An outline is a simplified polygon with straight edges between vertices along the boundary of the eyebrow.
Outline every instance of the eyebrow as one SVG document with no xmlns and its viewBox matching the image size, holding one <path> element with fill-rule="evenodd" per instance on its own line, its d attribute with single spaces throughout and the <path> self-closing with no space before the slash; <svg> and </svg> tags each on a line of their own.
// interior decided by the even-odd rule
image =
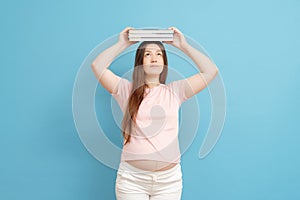
<svg viewBox="0 0 300 200">
<path fill-rule="evenodd" d="M 153 52 L 150 50 L 145 50 L 145 52 Z M 162 50 L 158 50 L 155 52 L 162 52 Z"/>
</svg>

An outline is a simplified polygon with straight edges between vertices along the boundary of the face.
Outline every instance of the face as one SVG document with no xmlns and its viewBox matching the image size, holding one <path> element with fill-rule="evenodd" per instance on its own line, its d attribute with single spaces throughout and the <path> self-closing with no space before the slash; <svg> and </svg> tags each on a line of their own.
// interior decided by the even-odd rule
<svg viewBox="0 0 300 200">
<path fill-rule="evenodd" d="M 160 48 L 157 44 L 148 44 L 145 49 L 143 60 L 143 68 L 144 70 L 146 75 L 158 75 L 163 71 L 164 63 L 163 58 L 163 54 Z"/>
</svg>

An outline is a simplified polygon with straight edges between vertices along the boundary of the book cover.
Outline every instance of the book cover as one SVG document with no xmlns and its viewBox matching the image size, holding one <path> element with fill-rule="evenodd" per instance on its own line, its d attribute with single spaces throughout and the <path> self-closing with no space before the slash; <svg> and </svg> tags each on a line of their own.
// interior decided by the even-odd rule
<svg viewBox="0 0 300 200">
<path fill-rule="evenodd" d="M 173 37 L 173 34 L 165 33 L 129 33 L 129 37 Z"/>
<path fill-rule="evenodd" d="M 173 41 L 173 37 L 132 37 L 128 39 L 130 40 L 128 41 Z"/>
<path fill-rule="evenodd" d="M 134 33 L 166 33 L 173 34 L 174 32 L 174 30 L 164 29 L 131 29 L 130 31 L 129 29 L 129 34 Z"/>
</svg>

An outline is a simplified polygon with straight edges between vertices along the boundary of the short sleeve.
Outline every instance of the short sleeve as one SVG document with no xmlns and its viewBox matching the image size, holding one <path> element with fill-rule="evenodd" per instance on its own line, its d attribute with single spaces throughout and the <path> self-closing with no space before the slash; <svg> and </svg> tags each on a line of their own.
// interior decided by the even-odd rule
<svg viewBox="0 0 300 200">
<path fill-rule="evenodd" d="M 114 94 L 113 92 L 112 95 L 118 103 L 120 107 L 123 112 L 125 111 L 130 94 L 131 93 L 132 83 L 127 80 L 128 79 L 120 78 L 117 88 Z"/>
<path fill-rule="evenodd" d="M 185 94 L 185 81 L 186 83 L 185 79 L 180 80 L 174 81 L 168 84 L 168 85 L 170 89 L 177 98 L 179 100 L 179 104 L 180 104 L 187 100 L 188 99 Z"/>
</svg>

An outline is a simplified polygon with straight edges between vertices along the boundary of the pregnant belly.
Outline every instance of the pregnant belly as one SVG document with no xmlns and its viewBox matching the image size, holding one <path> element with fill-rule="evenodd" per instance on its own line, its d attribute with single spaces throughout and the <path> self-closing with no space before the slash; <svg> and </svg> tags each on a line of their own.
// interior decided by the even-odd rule
<svg viewBox="0 0 300 200">
<path fill-rule="evenodd" d="M 176 163 L 171 163 L 158 161 L 148 160 L 132 160 L 128 161 L 128 159 L 126 162 L 131 165 L 142 170 L 151 171 L 162 171 L 170 169 L 176 166 L 178 164 Z"/>
</svg>

